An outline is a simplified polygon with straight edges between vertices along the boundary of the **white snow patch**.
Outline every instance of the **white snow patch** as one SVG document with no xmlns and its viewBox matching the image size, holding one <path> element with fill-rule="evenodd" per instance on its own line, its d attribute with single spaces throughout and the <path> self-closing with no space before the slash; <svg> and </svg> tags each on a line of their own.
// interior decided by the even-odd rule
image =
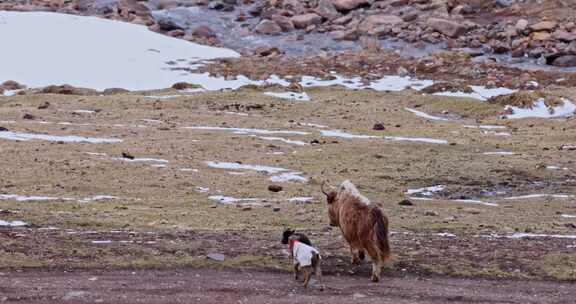
<svg viewBox="0 0 576 304">
<path fill-rule="evenodd" d="M 209 196 L 209 199 L 217 201 L 222 204 L 232 204 L 237 202 L 246 201 L 257 201 L 260 199 L 252 198 L 247 198 L 239 199 L 232 197 L 228 196 L 216 195 L 214 196 Z"/>
<path fill-rule="evenodd" d="M 196 189 L 197 192 L 202 193 L 206 193 L 210 191 L 210 188 L 206 187 L 197 186 Z"/>
<path fill-rule="evenodd" d="M 297 131 L 293 131 L 277 130 L 279 131 L 261 129 L 247 128 L 218 127 L 202 126 L 198 126 L 196 127 L 182 127 L 183 129 L 204 130 L 224 131 L 228 131 L 237 134 L 260 134 L 269 135 L 274 134 L 295 135 L 308 135 L 308 132 Z"/>
<path fill-rule="evenodd" d="M 153 99 L 171 99 L 181 97 L 187 95 L 148 95 L 143 97 Z"/>
<path fill-rule="evenodd" d="M 89 202 L 107 200 L 112 200 L 117 199 L 119 198 L 114 196 L 108 195 L 96 195 L 96 196 L 84 198 L 79 200 L 79 202 Z"/>
<path fill-rule="evenodd" d="M 75 110 L 71 112 L 74 112 L 72 113 L 88 114 L 93 114 L 97 112 L 94 110 Z"/>
<path fill-rule="evenodd" d="M 377 136 L 365 135 L 359 135 L 347 133 L 340 130 L 320 130 L 322 136 L 329 137 L 337 137 L 351 139 L 366 139 L 381 138 Z"/>
<path fill-rule="evenodd" d="M 199 172 L 199 170 L 198 169 L 188 168 L 180 168 L 177 170 L 185 172 Z"/>
<path fill-rule="evenodd" d="M 462 199 L 458 199 L 456 200 L 446 200 L 449 202 L 465 203 L 470 204 L 477 204 L 494 207 L 499 206 L 499 204 L 495 203 L 486 202 L 478 200 Z M 409 197 L 410 200 L 415 200 L 430 201 L 434 201 L 437 200 L 432 198 L 414 197 Z"/>
<path fill-rule="evenodd" d="M 150 158 L 136 158 L 130 159 L 132 158 L 118 157 L 114 157 L 110 159 L 123 161 L 130 162 L 154 162 L 165 163 L 169 163 L 169 161 L 164 159 Z"/>
<path fill-rule="evenodd" d="M 561 213 L 561 217 L 566 218 L 576 218 L 576 215 L 562 214 Z"/>
<path fill-rule="evenodd" d="M 239 57 L 239 54 L 231 50 L 205 46 L 155 33 L 149 30 L 145 26 L 99 18 L 44 12 L 16 12 L 0 11 L 0 37 L 7 43 L 3 43 L 0 61 L 0 81 L 12 79 L 32 87 L 41 87 L 54 84 L 67 84 L 101 90 L 108 88 L 119 87 L 131 90 L 143 90 L 169 87 L 176 82 L 184 81 L 208 85 L 212 84 L 211 78 L 200 75 L 183 75 L 179 72 L 169 70 L 165 62 L 181 58 L 200 60 L 228 57 Z"/>
<path fill-rule="evenodd" d="M 509 119 L 534 118 L 551 118 L 566 117 L 574 115 L 576 109 L 576 105 L 570 101 L 566 99 L 562 99 L 563 103 L 564 104 L 553 107 L 548 107 L 545 103 L 544 99 L 541 98 L 536 101 L 532 107 L 528 108 L 523 108 L 512 106 L 506 106 L 506 109 L 511 109 L 514 114 L 506 115 L 504 116 Z"/>
<path fill-rule="evenodd" d="M 425 196 L 432 196 L 434 193 L 443 191 L 444 190 L 446 186 L 442 185 L 437 185 L 433 186 L 414 189 L 408 189 L 405 193 L 409 195 L 419 193 Z"/>
<path fill-rule="evenodd" d="M 305 92 L 300 93 L 292 92 L 280 92 L 282 93 L 276 92 L 265 92 L 262 94 L 269 96 L 276 97 L 276 98 L 293 100 L 304 101 L 310 101 L 310 99 L 309 95 Z"/>
<path fill-rule="evenodd" d="M 506 200 L 515 200 L 524 199 L 539 198 L 543 197 L 560 198 L 571 198 L 575 197 L 575 195 L 563 194 L 531 194 L 529 195 L 519 196 L 503 198 Z"/>
<path fill-rule="evenodd" d="M 257 137 L 264 140 L 275 141 L 281 141 L 285 143 L 294 145 L 298 145 L 302 146 L 303 145 L 307 145 L 307 143 L 302 141 L 293 140 L 289 140 L 284 138 L 278 137 Z"/>
<path fill-rule="evenodd" d="M 222 169 L 243 170 L 251 170 L 265 172 L 271 174 L 273 174 L 288 171 L 287 169 L 276 167 L 257 165 L 248 165 L 236 163 L 224 162 L 210 161 L 205 162 L 209 167 Z"/>
<path fill-rule="evenodd" d="M 293 197 L 288 199 L 289 202 L 298 203 L 306 203 L 313 200 L 313 197 Z"/>
<path fill-rule="evenodd" d="M 277 182 L 281 183 L 282 182 L 288 182 L 292 181 L 301 182 L 307 182 L 308 180 L 306 177 L 300 176 L 304 173 L 300 172 L 286 172 L 288 173 L 283 173 L 278 175 L 272 176 L 269 181 Z"/>
<path fill-rule="evenodd" d="M 470 128 L 487 129 L 504 129 L 508 128 L 506 126 L 492 125 L 464 125 L 465 128 Z"/>
<path fill-rule="evenodd" d="M 493 152 L 485 152 L 482 154 L 487 155 L 515 155 L 517 154 L 513 152 L 503 151 L 497 151 Z"/>
<path fill-rule="evenodd" d="M 449 121 L 449 119 L 441 117 L 430 115 L 426 113 L 413 109 L 409 108 L 405 108 L 405 110 L 414 113 L 416 116 L 421 117 L 427 119 L 441 121 Z"/>
<path fill-rule="evenodd" d="M 22 221 L 18 220 L 12 221 L 8 221 L 0 220 L 0 226 L 16 227 L 27 226 L 28 224 Z"/>
<path fill-rule="evenodd" d="M 384 139 L 394 141 L 401 141 L 420 142 L 436 144 L 448 144 L 447 140 L 438 139 L 426 138 L 419 138 L 405 137 L 389 136 L 385 136 Z"/>
<path fill-rule="evenodd" d="M 123 141 L 121 139 L 101 138 L 86 137 L 78 136 L 58 136 L 39 134 L 28 133 L 8 131 L 0 131 L 0 139 L 14 140 L 18 141 L 39 140 L 59 142 L 59 141 L 66 142 L 83 142 L 99 144 L 104 143 L 118 143 Z"/>
<path fill-rule="evenodd" d="M 433 93 L 433 95 L 441 96 L 460 97 L 466 97 L 475 99 L 485 101 L 492 97 L 509 94 L 516 92 L 516 90 L 505 88 L 487 88 L 483 86 L 470 86 L 473 92 L 469 93 L 459 92 L 448 92 L 450 91 Z"/>
<path fill-rule="evenodd" d="M 569 239 L 576 239 L 576 235 L 563 235 L 545 234 L 541 234 L 525 233 L 517 232 L 510 235 L 490 235 L 490 237 L 499 238 L 521 239 L 522 238 L 550 238 Z"/>
<path fill-rule="evenodd" d="M 12 194 L 0 194 L 0 200 L 5 200 L 26 201 L 43 201 L 58 200 L 61 198 L 42 196 L 24 196 Z"/>
<path fill-rule="evenodd" d="M 323 125 L 319 124 L 309 123 L 301 123 L 301 125 L 306 126 L 308 126 L 318 128 L 328 128 L 328 126 Z"/>
</svg>

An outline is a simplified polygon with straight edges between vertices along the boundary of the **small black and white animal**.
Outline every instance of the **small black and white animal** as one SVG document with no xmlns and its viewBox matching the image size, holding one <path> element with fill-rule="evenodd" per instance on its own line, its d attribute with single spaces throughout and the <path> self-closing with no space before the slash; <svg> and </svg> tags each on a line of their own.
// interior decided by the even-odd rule
<svg viewBox="0 0 576 304">
<path fill-rule="evenodd" d="M 317 249 L 311 246 L 311 242 L 304 234 L 298 233 L 288 229 L 289 230 L 284 231 L 282 243 L 289 245 L 290 256 L 294 263 L 294 279 L 298 280 L 299 271 L 302 270 L 304 277 L 303 287 L 307 288 L 312 273 L 315 273 L 318 281 L 321 282 L 322 272 L 320 267 L 321 257 Z"/>
</svg>

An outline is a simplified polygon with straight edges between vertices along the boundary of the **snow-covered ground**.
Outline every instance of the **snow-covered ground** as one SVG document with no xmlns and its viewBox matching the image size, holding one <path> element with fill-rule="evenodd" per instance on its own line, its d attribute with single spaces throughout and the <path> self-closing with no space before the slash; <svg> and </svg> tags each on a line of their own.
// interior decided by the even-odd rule
<svg viewBox="0 0 576 304">
<path fill-rule="evenodd" d="M 144 26 L 93 17 L 87 17 L 45 12 L 12 12 L 0 11 L 0 36 L 2 40 L 0 63 L 0 82 L 7 80 L 14 80 L 30 87 L 39 87 L 57 84 L 67 84 L 101 90 L 117 87 L 133 90 L 159 89 L 169 87 L 178 81 L 186 81 L 187 77 L 178 72 L 167 70 L 171 67 L 166 62 L 182 59 L 190 62 L 225 57 L 239 57 L 239 54 L 231 50 L 205 46 L 155 33 L 149 30 Z"/>
</svg>

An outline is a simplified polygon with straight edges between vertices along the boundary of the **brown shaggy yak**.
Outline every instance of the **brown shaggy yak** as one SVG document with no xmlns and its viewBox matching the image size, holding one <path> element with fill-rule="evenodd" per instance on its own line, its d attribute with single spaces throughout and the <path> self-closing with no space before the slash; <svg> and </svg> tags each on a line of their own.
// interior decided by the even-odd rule
<svg viewBox="0 0 576 304">
<path fill-rule="evenodd" d="M 372 274 L 371 279 L 374 283 L 379 281 L 382 268 L 391 255 L 389 241 L 389 236 L 388 219 L 377 205 L 372 203 L 365 197 L 361 195 L 355 186 L 350 181 L 346 180 L 338 188 L 331 186 L 331 191 L 325 191 L 323 182 L 321 189 L 327 198 L 329 218 L 331 226 L 339 226 L 344 237 L 350 246 L 352 258 L 352 264 L 359 264 L 366 252 L 370 257 L 372 262 Z"/>
</svg>

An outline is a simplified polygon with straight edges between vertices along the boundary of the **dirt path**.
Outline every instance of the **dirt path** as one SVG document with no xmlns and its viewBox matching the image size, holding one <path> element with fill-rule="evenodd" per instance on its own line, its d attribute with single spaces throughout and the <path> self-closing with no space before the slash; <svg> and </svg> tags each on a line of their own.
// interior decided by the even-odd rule
<svg viewBox="0 0 576 304">
<path fill-rule="evenodd" d="M 0 276 L 0 303 L 213 303 L 349 303 L 353 301 L 357 303 L 557 303 L 573 303 L 576 293 L 575 284 L 538 281 L 502 281 L 473 279 L 400 277 L 396 278 L 385 278 L 381 284 L 371 284 L 366 277 L 352 276 L 326 276 L 324 281 L 325 287 L 323 291 L 317 283 L 310 290 L 305 290 L 292 281 L 289 273 L 231 270 L 197 269 L 177 270 L 100 271 L 102 270 L 70 272 L 49 271 L 2 272 Z"/>
</svg>

